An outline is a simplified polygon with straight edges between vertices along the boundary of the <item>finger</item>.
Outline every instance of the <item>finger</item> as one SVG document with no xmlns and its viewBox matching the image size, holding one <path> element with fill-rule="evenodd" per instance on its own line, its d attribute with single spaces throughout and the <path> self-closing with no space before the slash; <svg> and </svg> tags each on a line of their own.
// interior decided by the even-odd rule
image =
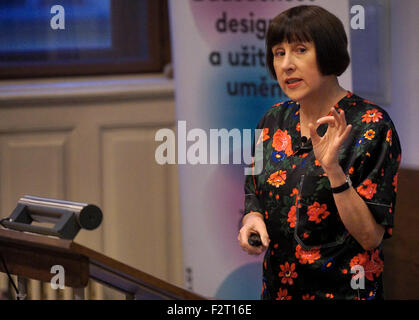
<svg viewBox="0 0 419 320">
<path fill-rule="evenodd" d="M 340 144 L 342 144 L 348 137 L 352 128 L 352 125 L 347 125 L 346 128 L 340 138 L 341 140 L 340 139 Z"/>
<path fill-rule="evenodd" d="M 332 110 L 332 114 L 336 121 L 337 127 L 340 128 L 341 128 L 343 124 L 342 125 L 342 120 L 339 113 L 337 111 L 333 106 Z"/>
<path fill-rule="evenodd" d="M 247 242 L 247 238 L 248 228 L 245 226 L 243 226 L 240 230 L 237 238 L 241 247 L 245 247 L 245 246 Z"/>
<path fill-rule="evenodd" d="M 239 241 L 241 246 L 245 247 L 249 246 L 248 240 L 251 234 L 256 232 L 252 230 L 253 229 L 246 227 L 248 226 L 244 226 L 240 231 L 239 236 Z"/>
<path fill-rule="evenodd" d="M 251 255 L 258 255 L 262 253 L 266 248 L 263 246 L 255 247 L 248 244 L 244 246 L 242 246 L 243 251 Z"/>
<path fill-rule="evenodd" d="M 239 233 L 238 240 L 241 247 L 243 251 L 247 252 L 249 254 L 258 254 L 256 248 L 257 250 L 257 247 L 251 246 L 248 241 L 251 234 L 252 233 L 256 233 L 256 231 L 252 229 L 245 225 L 245 226 L 242 227 Z"/>
<path fill-rule="evenodd" d="M 313 124 L 311 123 L 310 122 L 308 126 L 309 130 L 311 139 L 313 144 L 317 144 L 321 139 L 322 138 L 318 135 L 316 130 Z"/>
<path fill-rule="evenodd" d="M 267 232 L 263 231 L 259 233 L 261 234 L 260 235 L 263 247 L 267 248 L 269 246 L 270 240 L 269 236 L 268 236 Z"/>
<path fill-rule="evenodd" d="M 343 134 L 347 128 L 347 124 L 344 110 L 341 110 L 340 114 L 339 112 L 339 116 L 341 123 L 342 129 L 341 134 Z"/>
<path fill-rule="evenodd" d="M 342 121 L 342 123 L 346 125 L 346 118 L 344 110 L 341 110 L 339 114 L 340 117 Z"/>
<path fill-rule="evenodd" d="M 317 120 L 317 124 L 320 125 L 327 123 L 329 126 L 334 127 L 336 126 L 336 121 L 335 117 L 331 116 L 325 116 L 327 117 L 323 117 Z"/>
</svg>

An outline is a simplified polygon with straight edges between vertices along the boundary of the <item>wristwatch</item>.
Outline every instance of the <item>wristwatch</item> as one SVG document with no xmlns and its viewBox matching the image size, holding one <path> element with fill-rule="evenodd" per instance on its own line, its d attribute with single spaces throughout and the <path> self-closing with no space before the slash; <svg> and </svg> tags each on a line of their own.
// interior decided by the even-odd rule
<svg viewBox="0 0 419 320">
<path fill-rule="evenodd" d="M 333 193 L 335 194 L 340 193 L 348 189 L 352 186 L 352 183 L 349 176 L 350 175 L 346 176 L 346 182 L 343 184 L 337 187 L 333 188 L 331 188 L 332 192 Z"/>
</svg>

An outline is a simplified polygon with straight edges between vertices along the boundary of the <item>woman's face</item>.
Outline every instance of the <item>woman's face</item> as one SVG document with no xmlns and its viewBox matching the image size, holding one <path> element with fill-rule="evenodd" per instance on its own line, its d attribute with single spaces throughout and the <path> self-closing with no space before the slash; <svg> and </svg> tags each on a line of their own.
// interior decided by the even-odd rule
<svg viewBox="0 0 419 320">
<path fill-rule="evenodd" d="M 295 42 L 293 43 L 283 42 L 272 47 L 274 59 L 273 63 L 279 85 L 285 94 L 292 100 L 301 102 L 303 100 L 310 97 L 314 93 L 321 89 L 326 77 L 321 74 L 318 67 L 317 62 L 315 46 L 313 42 Z"/>
</svg>

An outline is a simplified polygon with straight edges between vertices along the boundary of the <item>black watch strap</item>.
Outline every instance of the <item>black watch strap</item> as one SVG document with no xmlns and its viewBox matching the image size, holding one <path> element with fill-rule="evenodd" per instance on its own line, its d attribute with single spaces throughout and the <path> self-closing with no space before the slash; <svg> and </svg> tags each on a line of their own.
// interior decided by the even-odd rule
<svg viewBox="0 0 419 320">
<path fill-rule="evenodd" d="M 343 184 L 337 187 L 333 188 L 331 188 L 332 192 L 333 193 L 335 194 L 340 193 L 348 189 L 352 186 L 352 183 L 348 175 L 346 178 L 346 182 Z"/>
</svg>

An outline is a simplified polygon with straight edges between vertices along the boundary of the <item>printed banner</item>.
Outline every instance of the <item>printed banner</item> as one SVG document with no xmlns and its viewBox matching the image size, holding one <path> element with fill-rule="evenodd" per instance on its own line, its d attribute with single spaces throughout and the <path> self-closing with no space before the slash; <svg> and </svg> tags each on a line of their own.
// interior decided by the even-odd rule
<svg viewBox="0 0 419 320">
<path fill-rule="evenodd" d="M 237 1 L 193 0 L 170 0 L 170 10 L 174 64 L 176 107 L 178 124 L 176 142 L 176 155 L 172 154 L 172 160 L 179 164 L 180 196 L 182 219 L 183 248 L 185 272 L 185 287 L 205 296 L 226 299 L 259 299 L 261 289 L 262 257 L 249 256 L 241 250 L 237 238 L 244 202 L 244 166 L 249 163 L 249 129 L 254 135 L 254 129 L 266 110 L 276 103 L 287 99 L 276 82 L 269 74 L 265 65 L 265 34 L 270 20 L 282 11 L 294 6 L 305 4 L 313 4 L 321 6 L 332 12 L 342 20 L 349 36 L 350 11 L 347 0 L 291 0 L 285 1 L 247 0 Z M 339 79 L 341 86 L 352 91 L 351 72 L 349 68 Z M 231 142 L 226 153 L 221 141 L 218 146 L 216 137 L 230 133 Z"/>
</svg>

